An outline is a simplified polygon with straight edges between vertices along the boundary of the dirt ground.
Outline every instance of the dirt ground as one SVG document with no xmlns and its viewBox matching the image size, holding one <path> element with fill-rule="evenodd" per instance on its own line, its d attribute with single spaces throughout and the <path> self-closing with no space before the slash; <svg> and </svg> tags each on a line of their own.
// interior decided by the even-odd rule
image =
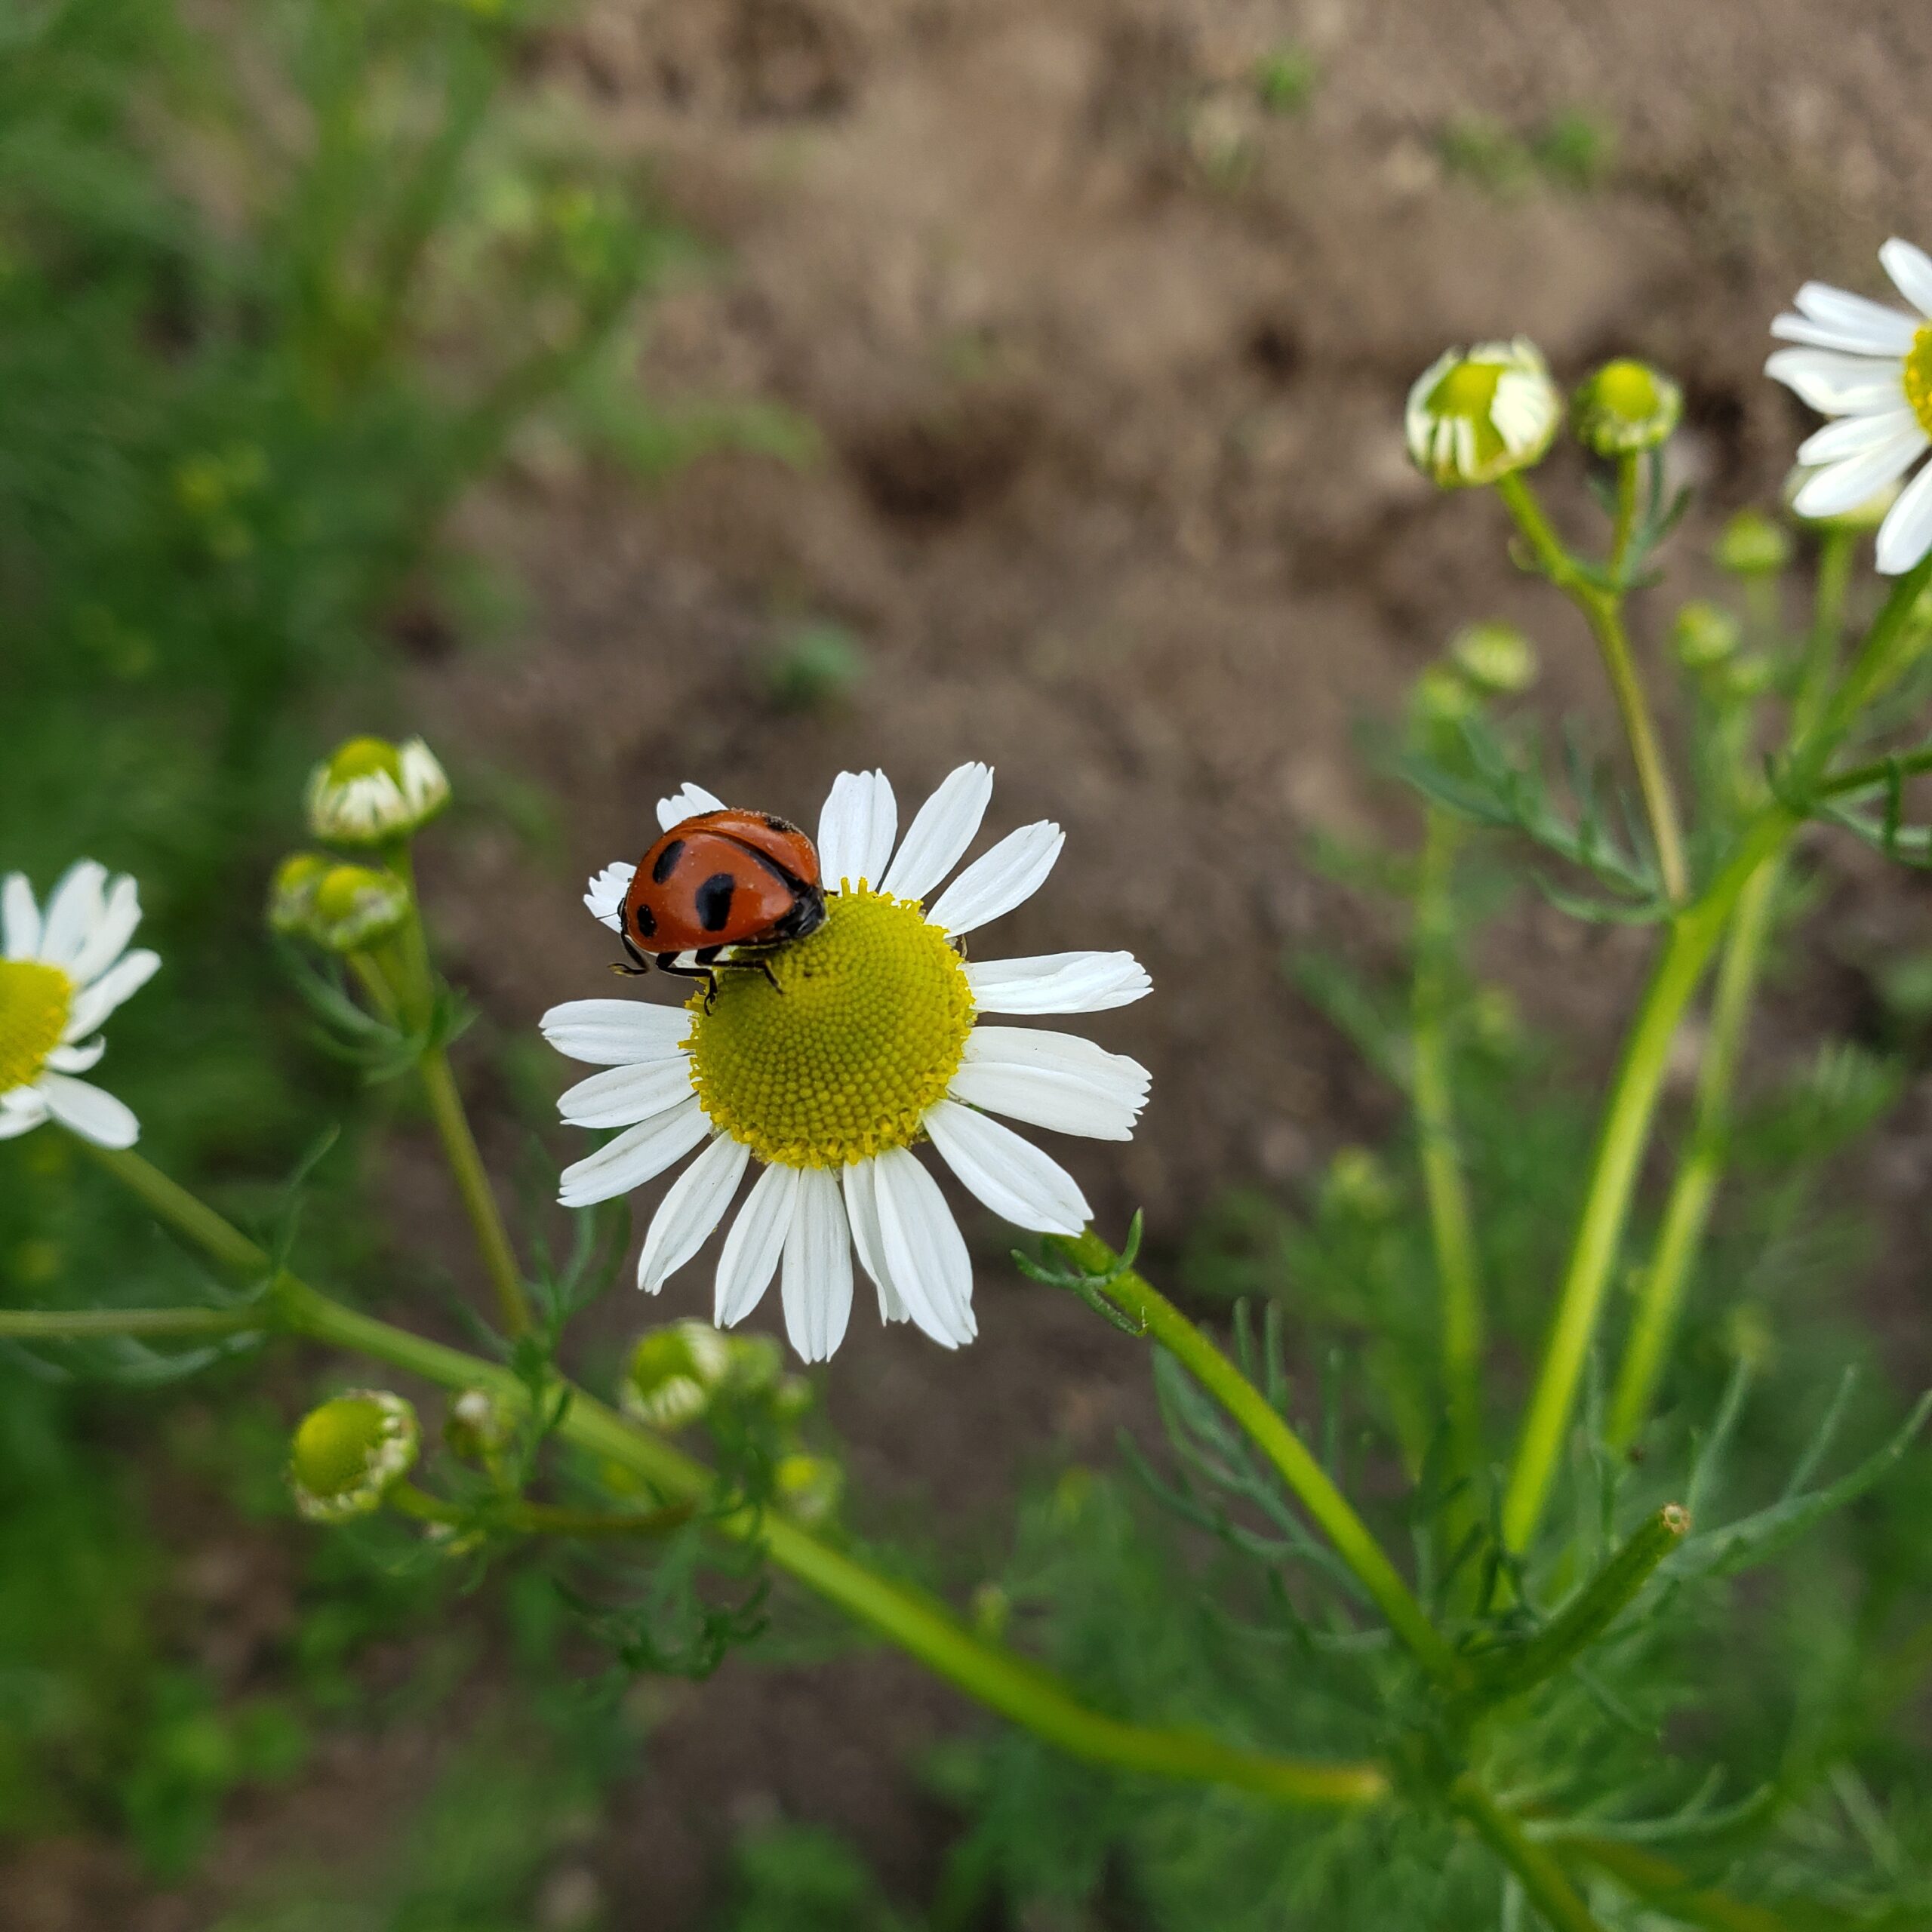
<svg viewBox="0 0 1932 1932">
<path fill-rule="evenodd" d="M 1313 939 L 1393 944 L 1303 860 L 1310 831 L 1399 827 L 1399 808 L 1360 778 L 1351 726 L 1396 697 L 1458 621 L 1510 617 L 1542 641 L 1551 703 L 1599 706 L 1586 638 L 1569 613 L 1509 568 L 1492 504 L 1431 492 L 1403 460 L 1400 405 L 1411 378 L 1448 342 L 1526 332 L 1570 377 L 1612 351 L 1642 353 L 1682 376 L 1690 401 L 1681 466 L 1709 497 L 1676 549 L 1687 557 L 1722 512 L 1774 490 L 1805 419 L 1761 374 L 1768 319 L 1808 273 L 1871 289 L 1886 233 L 1932 239 L 1932 11 L 1911 0 L 1846 8 L 1789 0 L 1444 5 L 1444 0 L 601 0 L 546 46 L 531 91 L 655 168 L 666 201 L 729 253 L 724 274 L 678 289 L 655 312 L 643 377 L 664 398 L 775 398 L 818 426 L 820 463 L 715 455 L 654 496 L 537 447 L 468 521 L 530 583 L 530 622 L 507 647 L 425 661 L 410 673 L 416 712 L 457 753 L 552 787 L 561 804 L 567 878 L 494 833 L 465 833 L 432 882 L 438 921 L 495 1025 L 522 1029 L 552 1001 L 598 989 L 608 948 L 577 906 L 575 877 L 644 843 L 652 799 L 683 779 L 811 821 L 835 770 L 883 762 L 907 809 L 956 761 L 984 757 L 998 768 L 992 829 L 1051 816 L 1070 835 L 1052 887 L 985 939 L 984 952 L 1128 946 L 1150 964 L 1156 996 L 1092 1028 L 1154 1069 L 1146 1130 L 1131 1147 L 1071 1150 L 1106 1228 L 1144 1204 L 1157 1251 L 1224 1185 L 1291 1183 L 1386 1121 L 1386 1102 L 1281 977 L 1284 953 Z M 648 1758 L 577 1858 L 615 1925 L 677 1932 L 705 1925 L 722 1847 L 744 1821 L 779 1814 L 837 1825 L 909 1899 L 928 1884 L 944 1829 L 906 1767 L 961 1709 L 896 1660 L 863 1656 L 798 1673 L 739 1666 L 669 1707 Z M 982 1339 L 957 1361 L 860 1312 L 826 1383 L 860 1486 L 990 1552 L 1017 1475 L 1051 1447 L 1098 1457 L 1143 1401 L 1140 1352 L 1011 1272 L 997 1231 L 978 1223 Z M 371 1804 L 415 1783 L 408 1740 L 347 1740 L 309 1793 L 306 1840 L 288 1800 L 251 1801 L 195 1894 L 118 1903 L 139 1928 L 195 1926 L 276 1847 L 359 1844 Z M 1528 910 L 1487 962 L 1545 1022 L 1580 1027 L 1601 1052 L 1645 941 Z M 1475 113 L 1527 137 L 1575 110 L 1616 131 L 1603 183 L 1499 192 L 1444 166 L 1444 130 Z M 1782 995 L 1767 1041 L 1806 1038 L 1873 948 L 1930 931 L 1918 892 L 1842 855 L 1832 862 L 1843 974 Z M 789 625 L 822 617 L 863 641 L 866 675 L 834 711 L 783 717 L 762 697 L 762 666 Z M 1918 1097 L 1872 1168 L 1903 1227 L 1916 1208 L 1929 1109 Z M 1291 43 L 1312 55 L 1318 79 L 1300 112 L 1269 115 L 1250 80 L 1258 59 Z M 1924 1349 L 1922 1286 L 1881 1311 Z M 1558 509 L 1583 514 L 1577 466 L 1551 465 Z M 48 1930 L 103 1921 L 75 1892 Z M 696 1278 L 666 1291 L 666 1312 L 698 1310 Z"/>
</svg>

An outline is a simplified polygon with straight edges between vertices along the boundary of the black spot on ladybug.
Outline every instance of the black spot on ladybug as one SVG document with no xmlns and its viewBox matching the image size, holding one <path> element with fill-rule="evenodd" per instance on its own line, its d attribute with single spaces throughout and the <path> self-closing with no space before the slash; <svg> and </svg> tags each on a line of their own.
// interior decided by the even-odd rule
<svg viewBox="0 0 1932 1932">
<path fill-rule="evenodd" d="M 680 838 L 669 841 L 662 850 L 652 869 L 652 878 L 654 883 L 662 884 L 670 877 L 685 848 L 685 841 Z"/>
<path fill-rule="evenodd" d="M 694 903 L 700 924 L 705 931 L 721 931 L 728 923 L 735 883 L 732 874 L 721 872 L 708 877 L 697 889 Z"/>
<path fill-rule="evenodd" d="M 633 909 L 634 924 L 639 937 L 647 940 L 654 936 L 657 928 L 654 914 L 648 905 L 640 903 Z"/>
</svg>

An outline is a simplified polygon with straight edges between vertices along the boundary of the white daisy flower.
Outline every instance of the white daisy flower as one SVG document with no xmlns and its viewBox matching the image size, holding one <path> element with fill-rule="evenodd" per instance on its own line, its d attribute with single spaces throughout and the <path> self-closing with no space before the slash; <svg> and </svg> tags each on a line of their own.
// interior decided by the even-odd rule
<svg viewBox="0 0 1932 1932">
<path fill-rule="evenodd" d="M 828 912 L 817 931 L 768 955 L 777 986 L 749 971 L 724 975 L 712 1008 L 608 998 L 571 1001 L 546 1014 L 542 1030 L 562 1053 L 608 1069 L 570 1089 L 559 1103 L 565 1121 L 625 1131 L 562 1175 L 561 1201 L 580 1207 L 629 1192 L 700 1149 L 655 1213 L 642 1247 L 638 1283 L 654 1293 L 721 1226 L 753 1160 L 761 1170 L 729 1229 L 715 1274 L 715 1321 L 730 1327 L 754 1310 L 780 1266 L 786 1331 L 804 1359 L 829 1358 L 844 1336 L 853 1300 L 854 1251 L 887 1321 L 909 1320 L 947 1348 L 974 1338 L 971 1269 L 964 1238 L 935 1180 L 912 1149 L 927 1140 L 967 1189 L 1002 1218 L 1032 1231 L 1077 1234 L 1090 1217 L 1080 1187 L 1057 1161 L 994 1115 L 1063 1133 L 1116 1140 L 1130 1138 L 1149 1086 L 1146 1069 L 1073 1033 L 983 1023 L 986 1017 L 1099 1011 L 1137 1000 L 1151 990 L 1146 972 L 1128 952 L 1086 952 L 969 964 L 954 942 L 1022 904 L 1043 884 L 1064 843 L 1060 827 L 1043 821 L 1008 834 L 940 888 L 976 838 L 992 793 L 992 771 L 973 763 L 955 769 L 920 809 L 901 840 L 893 789 L 882 771 L 841 774 L 825 804 L 817 835 Z M 591 880 L 586 906 L 613 929 L 634 868 L 620 862 Z M 665 829 L 721 802 L 688 785 L 657 806 Z"/>
<path fill-rule="evenodd" d="M 1798 462 L 1815 470 L 1794 498 L 1793 509 L 1806 518 L 1828 519 L 1851 512 L 1904 476 L 1932 444 L 1932 256 L 1896 237 L 1880 249 L 1880 261 L 1915 313 L 1909 313 L 1826 285 L 1808 281 L 1798 291 L 1795 312 L 1780 314 L 1770 326 L 1774 335 L 1802 346 L 1779 349 L 1769 356 L 1764 370 L 1816 411 L 1837 419 L 1808 438 L 1798 451 Z M 1876 546 L 1877 569 L 1893 576 L 1908 571 L 1932 549 L 1932 464 L 1927 464 L 1897 498 L 1880 525 Z"/>
<path fill-rule="evenodd" d="M 137 883 L 129 876 L 110 878 L 105 867 L 88 860 L 75 863 L 55 886 L 42 912 L 23 874 L 10 874 L 0 887 L 0 925 L 5 955 L 0 958 L 0 1140 L 17 1137 L 51 1118 L 87 1140 L 113 1149 L 131 1146 L 139 1136 L 138 1122 L 123 1102 L 75 1076 L 94 1068 L 106 1049 L 97 1031 L 111 1013 L 149 980 L 160 963 L 152 950 L 125 950 L 140 918 Z"/>
<path fill-rule="evenodd" d="M 1445 352 L 1412 384 L 1405 408 L 1405 436 L 1410 457 L 1417 469 L 1443 488 L 1487 484 L 1540 461 L 1549 448 L 1563 417 L 1563 401 L 1539 349 L 1524 337 L 1509 342 L 1492 342 Z"/>
</svg>

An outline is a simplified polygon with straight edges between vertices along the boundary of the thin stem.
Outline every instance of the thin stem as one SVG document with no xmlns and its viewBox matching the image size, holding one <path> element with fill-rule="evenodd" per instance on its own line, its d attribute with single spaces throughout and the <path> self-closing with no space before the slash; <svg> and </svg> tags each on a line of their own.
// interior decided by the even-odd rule
<svg viewBox="0 0 1932 1932">
<path fill-rule="evenodd" d="M 1618 457 L 1616 470 L 1616 506 L 1608 571 L 1613 579 L 1620 582 L 1635 523 L 1639 458 L 1635 453 L 1626 453 Z"/>
<path fill-rule="evenodd" d="M 1498 481 L 1497 491 L 1521 530 L 1545 575 L 1573 601 L 1584 617 L 1598 645 L 1620 712 L 1636 773 L 1666 894 L 1673 904 L 1681 904 L 1688 897 L 1689 884 L 1675 797 L 1623 623 L 1621 592 L 1608 592 L 1582 574 L 1551 526 L 1526 478 L 1514 472 Z"/>
<path fill-rule="evenodd" d="M 1530 1900 L 1555 1932 L 1603 1932 L 1602 1927 L 1574 1888 L 1556 1857 L 1546 1847 L 1525 1835 L 1517 1821 L 1503 1811 L 1471 1776 L 1465 1774 L 1451 1787 L 1451 1807 L 1471 1825 L 1500 1860 L 1514 1873 Z"/>
<path fill-rule="evenodd" d="M 1275 1407 L 1206 1337 L 1138 1272 L 1128 1269 L 1114 1275 L 1119 1257 L 1091 1229 L 1078 1238 L 1053 1238 L 1089 1274 L 1112 1275 L 1103 1292 L 1183 1365 L 1239 1426 L 1294 1492 L 1377 1604 L 1393 1632 L 1432 1676 L 1448 1684 L 1462 1682 L 1465 1671 L 1385 1552 L 1318 1460 Z"/>
<path fill-rule="evenodd" d="M 131 1150 L 111 1150 L 81 1141 L 78 1143 L 139 1198 L 155 1217 L 204 1251 L 220 1266 L 245 1281 L 257 1282 L 268 1273 L 271 1263 L 266 1251 L 140 1155 Z"/>
<path fill-rule="evenodd" d="M 1384 1802 L 1393 1794 L 1390 1778 L 1378 1764 L 1315 1762 L 1243 1749 L 1193 1732 L 1135 1725 L 1090 1709 L 1044 1668 L 974 1635 L 942 1605 L 878 1574 L 771 1512 L 739 1509 L 710 1520 L 720 1534 L 762 1548 L 771 1561 L 982 1703 L 1071 1754 L 1123 1770 L 1246 1789 L 1283 1802 L 1347 1808 Z M 334 1301 L 285 1270 L 275 1276 L 272 1312 L 278 1327 L 374 1358 L 448 1389 L 483 1388 L 518 1412 L 528 1410 L 529 1390 L 511 1370 L 389 1324 Z M 672 1505 L 703 1509 L 712 1497 L 712 1472 L 654 1434 L 574 1387 L 556 1432 L 563 1438 L 638 1475 Z M 125 1156 L 109 1163 L 162 1217 L 238 1273 L 258 1278 L 270 1265 L 267 1254 L 138 1157 Z"/>
<path fill-rule="evenodd" d="M 272 1318 L 262 1310 L 177 1307 L 168 1308 L 85 1309 L 0 1309 L 0 1339 L 17 1340 L 82 1340 L 121 1336 L 214 1338 L 266 1329 L 272 1325 Z"/>
<path fill-rule="evenodd" d="M 1521 1647 L 1503 1658 L 1486 1674 L 1484 1690 L 1497 1698 L 1518 1694 L 1558 1673 L 1607 1632 L 1661 1563 L 1680 1543 L 1691 1525 L 1688 1511 L 1675 1503 L 1665 1506 L 1648 1518 L 1555 1619 Z"/>
<path fill-rule="evenodd" d="M 481 1511 L 466 1510 L 405 1482 L 392 1487 L 384 1500 L 391 1506 L 421 1522 L 457 1527 L 477 1524 L 531 1535 L 545 1534 L 580 1539 L 660 1536 L 691 1522 L 695 1512 L 693 1505 L 679 1503 L 651 1511 L 595 1511 L 513 1499 L 492 1501 Z"/>
<path fill-rule="evenodd" d="M 531 1321 L 521 1269 L 508 1235 L 444 1048 L 433 1045 L 423 1052 L 417 1066 L 429 1109 L 497 1300 L 500 1313 L 506 1331 L 513 1337 L 526 1332 Z"/>
<path fill-rule="evenodd" d="M 1448 813 L 1432 803 L 1427 808 L 1415 913 L 1415 970 L 1412 1008 L 1413 1103 L 1440 1292 L 1443 1375 L 1460 1474 L 1472 1478 L 1483 1461 L 1481 1368 L 1484 1331 L 1484 1299 L 1472 1211 L 1457 1140 L 1445 1023 L 1454 921 L 1451 888 L 1459 826 Z"/>
<path fill-rule="evenodd" d="M 1637 1896 L 1683 1921 L 1715 1932 L 1791 1932 L 1791 1921 L 1767 1909 L 1731 1898 L 1724 1893 L 1700 1887 L 1674 1864 L 1641 1847 L 1618 1840 L 1567 1836 L 1560 1841 L 1563 1854 L 1586 1861 L 1610 1875 Z M 1826 1921 L 1807 1912 L 1806 1923 L 1844 1924 L 1849 1932 L 1853 1921 L 1834 1913 Z"/>
<path fill-rule="evenodd" d="M 1932 771 L 1932 746 L 1924 746 L 1906 752 L 1873 761 L 1834 774 L 1818 783 L 1814 795 L 1820 798 L 1834 797 L 1889 783 L 1895 773 L 1900 779 Z"/>
</svg>

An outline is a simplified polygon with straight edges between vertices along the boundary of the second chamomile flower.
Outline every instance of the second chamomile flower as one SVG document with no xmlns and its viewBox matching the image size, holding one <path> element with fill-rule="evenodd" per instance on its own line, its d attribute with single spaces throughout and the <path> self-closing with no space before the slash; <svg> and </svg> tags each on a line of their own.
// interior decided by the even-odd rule
<svg viewBox="0 0 1932 1932">
<path fill-rule="evenodd" d="M 684 1007 L 611 998 L 570 1002 L 544 1016 L 546 1036 L 571 1057 L 610 1069 L 573 1087 L 559 1104 L 568 1121 L 625 1130 L 563 1175 L 562 1200 L 580 1206 L 630 1191 L 700 1149 L 654 1216 L 639 1261 L 639 1284 L 654 1293 L 721 1226 L 753 1160 L 761 1171 L 728 1232 L 715 1275 L 715 1321 L 728 1327 L 752 1312 L 780 1270 L 786 1333 L 805 1360 L 827 1358 L 844 1337 L 853 1297 L 854 1249 L 886 1321 L 909 1320 L 948 1348 L 973 1339 L 972 1272 L 962 1234 L 934 1179 L 912 1150 L 925 1140 L 980 1202 L 1014 1224 L 1036 1232 L 1078 1233 L 1090 1217 L 1078 1184 L 1053 1158 L 994 1116 L 1088 1138 L 1129 1139 L 1148 1092 L 1146 1069 L 1073 1033 L 983 1024 L 983 1015 L 1063 1015 L 1124 1005 L 1150 990 L 1146 971 L 1128 952 L 1082 952 L 969 964 L 952 943 L 1031 898 L 1048 878 L 1064 841 L 1059 826 L 1043 822 L 1011 832 L 941 887 L 976 838 L 992 794 L 992 771 L 977 763 L 956 769 L 924 804 L 900 840 L 895 795 L 883 772 L 841 774 L 824 805 L 817 838 L 828 908 L 821 928 L 768 955 L 776 985 L 749 971 L 727 974 L 709 1011 L 701 993 Z M 585 903 L 613 929 L 633 869 L 620 862 L 593 878 Z M 658 806 L 666 829 L 720 801 L 689 785 Z"/>
</svg>

